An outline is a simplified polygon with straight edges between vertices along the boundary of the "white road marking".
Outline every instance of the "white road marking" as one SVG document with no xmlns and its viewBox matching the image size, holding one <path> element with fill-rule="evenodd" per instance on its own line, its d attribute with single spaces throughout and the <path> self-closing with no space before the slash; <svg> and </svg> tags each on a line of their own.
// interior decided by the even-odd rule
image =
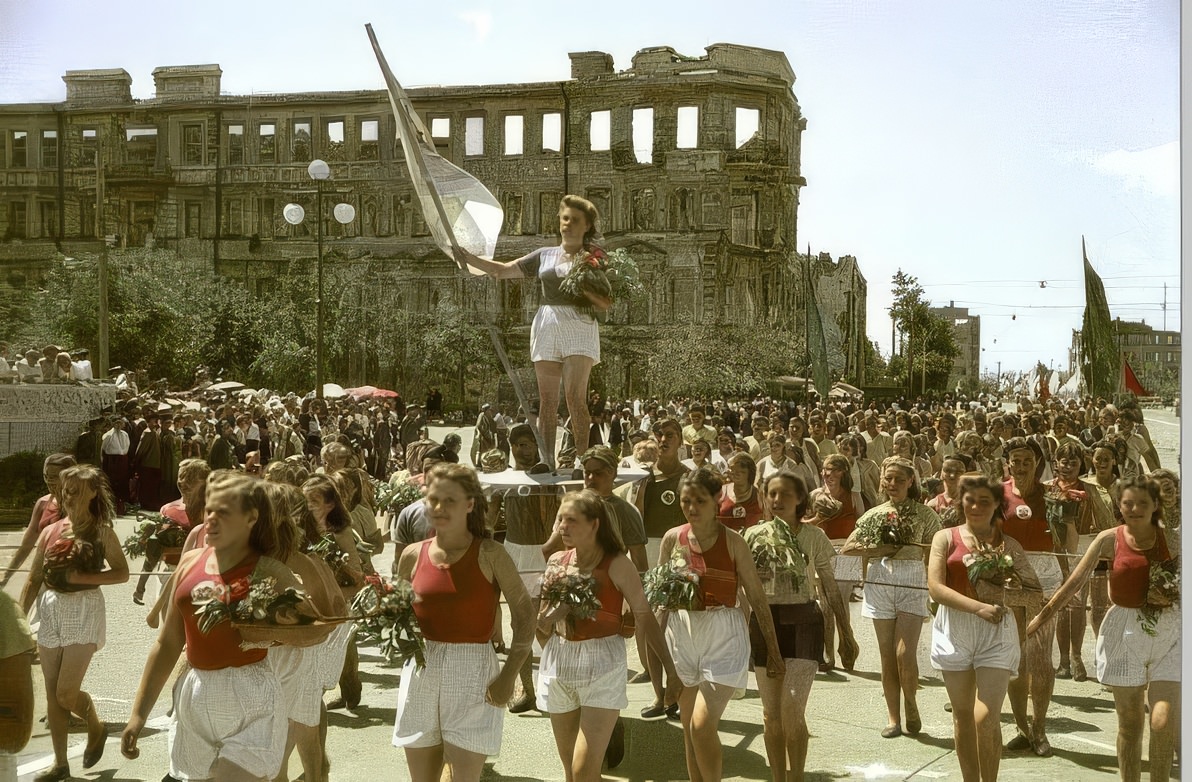
<svg viewBox="0 0 1192 782">
<path fill-rule="evenodd" d="M 18 776 L 24 776 L 40 770 L 50 768 L 56 760 L 52 752 L 43 756 L 25 763 L 18 767 L 17 772 Z M 164 715 L 146 722 L 146 728 L 159 731 L 152 736 L 146 737 L 146 740 L 168 735 L 167 730 L 171 719 Z M 82 757 L 86 747 L 86 740 L 68 749 L 68 760 Z M 109 734 L 108 740 L 112 742 L 113 738 L 119 747 L 121 739 L 120 734 Z"/>
</svg>

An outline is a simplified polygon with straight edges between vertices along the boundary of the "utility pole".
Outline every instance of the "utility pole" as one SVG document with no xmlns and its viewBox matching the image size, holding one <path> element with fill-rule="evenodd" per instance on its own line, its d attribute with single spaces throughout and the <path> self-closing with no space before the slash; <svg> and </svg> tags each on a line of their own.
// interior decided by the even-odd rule
<svg viewBox="0 0 1192 782">
<path fill-rule="evenodd" d="M 99 290 L 98 315 L 97 377 L 104 378 L 108 377 L 109 363 L 108 265 L 109 246 L 107 242 L 104 203 L 103 140 L 97 132 L 96 145 L 96 225 L 98 238 L 103 242 L 100 252 L 98 267 L 98 286 Z"/>
</svg>

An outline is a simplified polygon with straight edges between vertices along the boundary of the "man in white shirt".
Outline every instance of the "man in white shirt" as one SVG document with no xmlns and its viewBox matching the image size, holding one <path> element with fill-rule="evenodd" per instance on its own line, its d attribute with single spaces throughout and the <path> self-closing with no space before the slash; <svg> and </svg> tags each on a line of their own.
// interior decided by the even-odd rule
<svg viewBox="0 0 1192 782">
<path fill-rule="evenodd" d="M 25 357 L 15 363 L 15 367 L 19 375 L 20 381 L 24 383 L 41 383 L 41 371 L 39 365 L 39 361 L 40 353 L 35 350 L 30 350 L 26 352 Z"/>
<path fill-rule="evenodd" d="M 93 380 L 93 370 L 92 365 L 89 359 L 89 351 L 85 349 L 79 349 L 72 354 L 71 371 L 71 379 L 76 381 Z"/>
<path fill-rule="evenodd" d="M 101 450 L 102 468 L 107 476 L 116 500 L 117 515 L 123 515 L 126 504 L 129 498 L 129 461 L 130 437 L 125 429 L 127 421 L 123 418 L 115 418 L 112 427 L 103 435 Z"/>
</svg>

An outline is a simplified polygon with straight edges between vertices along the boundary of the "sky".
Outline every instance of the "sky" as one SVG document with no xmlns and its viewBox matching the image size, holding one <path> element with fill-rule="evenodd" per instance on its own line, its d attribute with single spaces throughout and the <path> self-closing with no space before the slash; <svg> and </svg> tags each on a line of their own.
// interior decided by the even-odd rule
<svg viewBox="0 0 1192 782">
<path fill-rule="evenodd" d="M 794 91 L 808 124 L 803 136 L 799 248 L 855 256 L 868 282 L 868 332 L 885 355 L 890 351 L 890 278 L 899 269 L 917 277 L 934 306 L 961 306 L 982 317 L 982 372 L 1030 369 L 1038 362 L 1066 370 L 1072 330 L 1080 328 L 1084 302 L 1080 237 L 1105 285 L 1112 315 L 1174 330 L 1180 327 L 1179 204 L 1179 0 L 973 0 L 959 4 L 953 0 L 740 0 L 732 4 L 691 0 L 681 4 L 610 1 L 594 5 L 515 0 L 254 3 L 212 0 L 199 4 L 130 0 L 101 4 L 71 0 L 0 0 L 0 103 L 63 100 L 66 70 L 121 67 L 132 75 L 134 97 L 153 97 L 152 69 L 164 65 L 219 63 L 224 91 L 233 94 L 384 88 L 362 25 L 371 21 L 393 70 L 404 86 L 493 84 L 569 79 L 569 52 L 597 50 L 612 53 L 616 70 L 628 69 L 637 49 L 666 45 L 687 56 L 704 56 L 707 44 L 725 42 L 783 51 L 797 75 Z"/>
</svg>

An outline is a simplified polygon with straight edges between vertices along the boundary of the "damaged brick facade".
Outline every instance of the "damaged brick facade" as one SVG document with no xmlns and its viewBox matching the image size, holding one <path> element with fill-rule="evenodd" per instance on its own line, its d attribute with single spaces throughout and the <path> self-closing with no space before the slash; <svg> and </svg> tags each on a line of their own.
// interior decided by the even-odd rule
<svg viewBox="0 0 1192 782">
<path fill-rule="evenodd" d="M 59 252 L 96 251 L 106 235 L 122 247 L 155 246 L 264 291 L 291 259 L 314 256 L 315 194 L 305 166 L 314 157 L 328 161 L 333 171 L 324 193 L 324 230 L 339 263 L 369 263 L 380 294 L 401 307 L 430 308 L 444 295 L 463 302 L 479 320 L 501 324 L 513 348 L 525 342 L 537 301 L 536 286 L 518 281 L 466 281 L 432 243 L 413 192 L 386 93 L 379 90 L 238 96 L 221 94 L 219 65 L 158 67 L 154 99 L 132 100 L 130 75 L 121 69 L 66 72 L 66 102 L 0 106 L 0 263 L 36 270 Z M 713 44 L 699 57 L 682 56 L 669 47 L 643 48 L 621 72 L 605 52 L 571 53 L 571 80 L 525 84 L 420 88 L 408 90 L 440 153 L 484 182 L 505 207 L 505 223 L 496 256 L 503 261 L 556 241 L 556 210 L 563 193 L 582 194 L 599 206 L 604 247 L 626 247 L 639 264 L 650 298 L 643 304 L 618 303 L 602 332 L 612 346 L 620 339 L 648 340 L 688 324 L 774 324 L 802 342 L 803 256 L 797 253 L 801 136 L 806 124 L 793 91 L 795 75 L 783 53 L 733 44 Z M 835 373 L 858 381 L 855 340 L 865 339 L 864 280 L 850 255 L 816 266 Z M 601 377 L 606 389 L 620 394 L 645 391 L 642 379 L 607 346 Z M 343 227 L 332 218 L 332 206 L 342 200 L 356 207 L 356 219 Z M 281 209 L 292 202 L 304 205 L 307 222 L 290 227 Z"/>
</svg>

